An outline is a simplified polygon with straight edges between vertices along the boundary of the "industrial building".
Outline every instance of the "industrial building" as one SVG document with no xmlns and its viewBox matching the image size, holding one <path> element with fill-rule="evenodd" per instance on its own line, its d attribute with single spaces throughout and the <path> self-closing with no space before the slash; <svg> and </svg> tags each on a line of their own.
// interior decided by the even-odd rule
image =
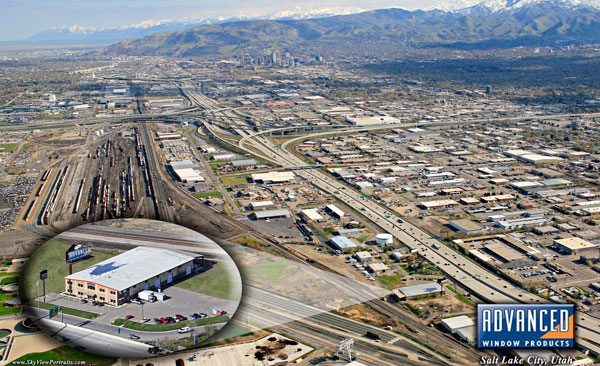
<svg viewBox="0 0 600 366">
<path fill-rule="evenodd" d="M 295 179 L 295 174 L 292 172 L 280 172 L 276 171 L 275 172 L 252 174 L 251 177 L 253 181 L 257 183 L 268 184 L 284 183 L 289 182 Z"/>
<path fill-rule="evenodd" d="M 290 212 L 286 209 L 277 209 L 275 210 L 268 210 L 256 212 L 252 214 L 253 218 L 257 220 L 267 219 L 284 218 L 290 217 Z"/>
<path fill-rule="evenodd" d="M 255 211 L 258 210 L 262 210 L 270 208 L 273 208 L 275 205 L 273 201 L 269 200 L 264 200 L 266 201 L 261 201 L 251 202 L 249 206 L 250 206 L 251 209 Z"/>
<path fill-rule="evenodd" d="M 465 219 L 459 219 L 457 220 L 450 221 L 449 226 L 454 229 L 462 233 L 469 234 L 478 233 L 484 230 L 484 228 L 471 220 Z"/>
<path fill-rule="evenodd" d="M 381 233 L 376 236 L 376 241 L 377 245 L 381 246 L 385 246 L 392 245 L 394 239 L 392 235 L 388 233 Z"/>
<path fill-rule="evenodd" d="M 344 217 L 345 215 L 344 211 L 343 211 L 336 206 L 332 204 L 326 206 L 326 211 L 335 217 L 335 218 L 340 219 Z"/>
<path fill-rule="evenodd" d="M 577 237 L 572 237 L 570 238 L 558 239 L 553 242 L 558 247 L 560 251 L 569 254 L 576 254 L 587 251 L 597 249 L 597 245 L 596 245 L 585 240 Z"/>
<path fill-rule="evenodd" d="M 189 253 L 184 253 L 167 249 L 146 247 L 140 246 L 100 262 L 80 271 L 65 277 L 65 293 L 80 298 L 93 300 L 116 306 L 126 303 L 142 290 L 162 290 L 170 285 L 195 273 L 203 264 L 203 256 Z"/>
<path fill-rule="evenodd" d="M 415 285 L 407 286 L 403 287 L 393 290 L 394 295 L 401 301 L 411 299 L 416 297 L 423 296 L 434 295 L 442 292 L 443 290 L 442 286 L 436 282 L 428 282 Z"/>
<path fill-rule="evenodd" d="M 329 242 L 334 249 L 342 251 L 346 251 L 354 249 L 358 246 L 348 238 L 344 236 L 335 236 L 331 238 Z"/>
<path fill-rule="evenodd" d="M 372 255 L 369 252 L 365 251 L 362 251 L 355 253 L 355 257 L 362 263 L 368 263 L 372 261 L 373 259 Z"/>
<path fill-rule="evenodd" d="M 469 344 L 474 344 L 476 339 L 476 327 L 474 321 L 466 315 L 459 316 L 443 319 L 441 323 L 442 326 L 451 333 L 456 335 L 460 339 Z"/>
<path fill-rule="evenodd" d="M 305 210 L 301 210 L 300 215 L 305 222 L 321 222 L 325 220 L 323 216 L 319 213 L 317 209 L 303 209 Z"/>
<path fill-rule="evenodd" d="M 201 175 L 198 169 L 198 165 L 190 160 L 184 160 L 180 161 L 173 161 L 169 164 L 175 175 L 181 182 L 188 183 L 194 183 L 203 182 L 205 179 Z"/>
</svg>

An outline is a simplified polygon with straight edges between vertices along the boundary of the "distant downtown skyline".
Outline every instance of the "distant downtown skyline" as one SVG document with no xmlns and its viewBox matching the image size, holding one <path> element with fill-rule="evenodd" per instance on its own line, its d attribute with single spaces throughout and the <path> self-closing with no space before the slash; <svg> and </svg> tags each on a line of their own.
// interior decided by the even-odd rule
<svg viewBox="0 0 600 366">
<path fill-rule="evenodd" d="M 275 0 L 99 0 L 0 0 L 0 41 L 20 40 L 25 39 L 39 32 L 49 29 L 75 25 L 96 28 L 112 28 L 128 26 L 150 20 L 183 20 L 222 17 L 226 18 L 243 15 L 248 16 L 262 16 L 280 13 L 300 13 L 324 9 L 334 11 L 355 11 L 394 7 L 399 7 L 409 9 L 430 8 L 453 0 L 311 0 L 303 1 Z"/>
</svg>

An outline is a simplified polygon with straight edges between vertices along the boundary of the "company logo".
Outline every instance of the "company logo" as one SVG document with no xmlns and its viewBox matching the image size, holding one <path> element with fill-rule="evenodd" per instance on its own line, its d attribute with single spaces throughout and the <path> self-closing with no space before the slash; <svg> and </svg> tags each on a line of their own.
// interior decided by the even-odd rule
<svg viewBox="0 0 600 366">
<path fill-rule="evenodd" d="M 478 348 L 574 348 L 574 305 L 516 305 L 501 305 L 481 304 L 477 306 L 478 316 Z"/>
<path fill-rule="evenodd" d="M 67 250 L 66 255 L 66 261 L 69 262 L 75 262 L 88 257 L 91 256 L 92 248 L 87 246 L 79 245 L 73 245 Z"/>
</svg>

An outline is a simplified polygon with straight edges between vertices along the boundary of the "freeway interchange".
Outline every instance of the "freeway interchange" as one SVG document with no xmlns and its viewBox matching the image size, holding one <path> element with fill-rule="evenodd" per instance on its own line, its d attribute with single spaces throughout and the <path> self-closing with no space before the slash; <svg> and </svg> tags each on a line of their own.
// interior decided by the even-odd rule
<svg viewBox="0 0 600 366">
<path fill-rule="evenodd" d="M 331 176 L 315 169 L 298 169 L 298 167 L 306 167 L 307 163 L 285 148 L 292 142 L 313 137 L 357 131 L 374 131 L 415 125 L 396 125 L 342 128 L 331 131 L 309 134 L 287 141 L 281 148 L 268 138 L 269 133 L 286 129 L 276 129 L 257 132 L 248 132 L 250 128 L 242 128 L 237 125 L 233 129 L 241 138 L 237 143 L 220 137 L 215 127 L 208 121 L 203 121 L 205 127 L 223 142 L 236 145 L 235 147 L 274 163 L 278 166 L 291 170 L 323 191 L 336 197 L 349 206 L 360 211 L 363 216 L 393 236 L 409 248 L 418 251 L 419 255 L 434 264 L 452 280 L 486 303 L 522 303 L 529 304 L 549 302 L 549 301 L 514 285 L 508 281 L 480 266 L 466 257 L 440 242 L 414 225 L 399 219 L 397 215 L 371 199 L 363 196 L 352 188 L 341 183 Z M 577 341 L 581 346 L 600 353 L 600 319 L 580 314 L 576 316 L 577 332 Z M 190 95 L 190 99 L 206 110 L 222 113 L 229 119 L 233 120 L 237 117 L 232 111 L 222 112 L 218 111 L 218 103 L 200 94 Z M 446 125 L 463 123 L 467 122 L 456 121 L 440 123 Z M 536 116 L 536 118 L 547 119 L 561 116 Z M 492 122 L 490 119 L 480 121 L 469 121 L 467 123 Z M 513 117 L 512 120 L 527 119 L 524 117 Z"/>
</svg>

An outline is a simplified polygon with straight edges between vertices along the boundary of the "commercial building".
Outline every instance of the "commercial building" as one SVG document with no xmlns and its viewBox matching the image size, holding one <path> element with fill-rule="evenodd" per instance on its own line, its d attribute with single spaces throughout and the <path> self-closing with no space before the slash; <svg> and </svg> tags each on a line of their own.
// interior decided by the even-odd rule
<svg viewBox="0 0 600 366">
<path fill-rule="evenodd" d="M 372 255 L 369 252 L 365 251 L 362 251 L 355 253 L 355 257 L 362 263 L 368 263 L 372 261 L 373 259 Z"/>
<path fill-rule="evenodd" d="M 205 179 L 201 175 L 198 169 L 198 165 L 190 160 L 182 160 L 180 161 L 173 161 L 169 164 L 175 175 L 179 180 L 185 183 L 192 183 L 203 182 Z"/>
<path fill-rule="evenodd" d="M 410 299 L 421 296 L 425 296 L 437 294 L 442 292 L 443 288 L 439 283 L 435 282 L 427 282 L 414 285 L 402 287 L 392 291 L 396 296 L 401 301 Z"/>
<path fill-rule="evenodd" d="M 393 117 L 389 116 L 382 115 L 380 116 L 361 116 L 347 117 L 347 122 L 353 125 L 360 126 L 364 126 L 386 124 L 397 124 L 401 122 L 398 118 Z"/>
<path fill-rule="evenodd" d="M 334 236 L 328 241 L 335 250 L 346 251 L 354 249 L 358 246 L 348 238 L 344 236 Z"/>
<path fill-rule="evenodd" d="M 369 263 L 367 267 L 368 267 L 369 271 L 375 274 L 380 274 L 385 272 L 390 269 L 389 268 L 386 264 L 378 262 L 374 262 L 376 263 Z"/>
<path fill-rule="evenodd" d="M 301 218 L 307 222 L 320 222 L 324 221 L 324 217 L 319 213 L 317 209 L 303 209 L 305 210 L 301 210 L 300 214 Z"/>
<path fill-rule="evenodd" d="M 484 230 L 484 228 L 473 221 L 468 219 L 460 219 L 456 220 L 450 221 L 449 226 L 458 231 L 464 233 L 469 234 L 476 233 L 480 232 Z"/>
<path fill-rule="evenodd" d="M 90 299 L 111 305 L 118 306 L 127 302 L 141 291 L 164 289 L 172 284 L 193 274 L 203 265 L 203 256 L 190 253 L 184 253 L 167 249 L 146 247 L 140 246 L 91 266 L 83 270 L 65 277 L 65 293 L 79 298 Z"/>
<path fill-rule="evenodd" d="M 250 208 L 253 210 L 263 210 L 268 208 L 272 208 L 276 205 L 270 200 L 264 200 L 266 201 L 261 201 L 251 202 L 250 204 Z"/>
<path fill-rule="evenodd" d="M 583 239 L 576 237 L 570 237 L 572 238 L 567 238 L 555 240 L 554 243 L 559 249 L 561 251 L 570 254 L 576 254 L 587 251 L 597 249 L 598 246 Z"/>
<path fill-rule="evenodd" d="M 326 211 L 335 217 L 339 219 L 343 218 L 345 215 L 345 213 L 340 209 L 336 206 L 332 204 L 326 206 Z"/>
<path fill-rule="evenodd" d="M 458 330 L 467 327 L 471 327 L 475 326 L 474 320 L 465 315 L 448 318 L 442 320 L 441 325 L 452 334 L 456 333 Z"/>
<path fill-rule="evenodd" d="M 256 212 L 251 215 L 257 220 L 265 219 L 284 218 L 290 217 L 290 212 L 286 209 L 278 209 L 274 210 L 268 210 Z"/>
<path fill-rule="evenodd" d="M 295 179 L 295 174 L 292 172 L 279 172 L 274 172 L 253 174 L 251 176 L 252 180 L 257 183 L 269 184 L 284 183 L 289 182 Z"/>
</svg>

